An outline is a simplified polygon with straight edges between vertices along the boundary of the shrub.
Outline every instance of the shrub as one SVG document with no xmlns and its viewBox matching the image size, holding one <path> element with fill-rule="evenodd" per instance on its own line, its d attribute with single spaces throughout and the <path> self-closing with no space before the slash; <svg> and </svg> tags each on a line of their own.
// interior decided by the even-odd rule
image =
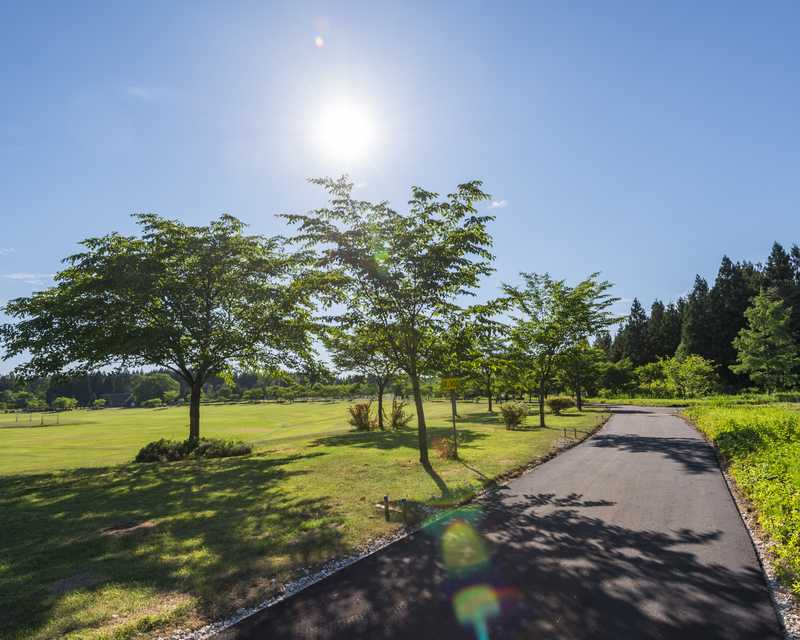
<svg viewBox="0 0 800 640">
<path fill-rule="evenodd" d="M 146 408 L 154 408 L 163 406 L 163 401 L 159 398 L 151 398 L 141 403 L 141 407 Z"/>
<path fill-rule="evenodd" d="M 164 393 L 163 399 L 166 404 L 175 404 L 180 397 L 180 391 L 170 390 Z"/>
<path fill-rule="evenodd" d="M 105 399 L 99 398 L 101 399 L 95 399 L 92 405 L 94 409 L 104 409 L 107 403 L 106 399 Z"/>
<path fill-rule="evenodd" d="M 404 400 L 393 399 L 390 415 L 390 428 L 393 430 L 399 430 L 407 427 L 413 416 L 405 410 L 407 404 Z"/>
<path fill-rule="evenodd" d="M 572 398 L 564 396 L 554 396 L 547 398 L 546 403 L 553 414 L 560 415 L 562 411 L 574 407 L 575 403 Z"/>
<path fill-rule="evenodd" d="M 523 425 L 528 413 L 528 406 L 522 403 L 503 403 L 500 407 L 502 418 L 508 430 L 519 427 Z"/>
<path fill-rule="evenodd" d="M 75 398 L 63 396 L 60 396 L 55 398 L 52 402 L 52 407 L 54 410 L 61 411 L 74 410 L 77 406 L 77 401 Z"/>
<path fill-rule="evenodd" d="M 350 416 L 349 423 L 358 431 L 368 431 L 376 426 L 375 420 L 370 418 L 371 410 L 371 401 L 351 405 L 348 409 Z"/>
<path fill-rule="evenodd" d="M 432 440 L 432 446 L 440 459 L 450 460 L 457 459 L 456 447 L 452 437 L 440 437 Z"/>
<path fill-rule="evenodd" d="M 252 447 L 240 441 L 227 440 L 215 438 L 202 438 L 198 440 L 190 440 L 178 441 L 163 439 L 145 445 L 136 456 L 135 462 L 160 462 L 175 461 L 190 458 L 215 458 L 246 455 L 252 452 Z"/>
</svg>

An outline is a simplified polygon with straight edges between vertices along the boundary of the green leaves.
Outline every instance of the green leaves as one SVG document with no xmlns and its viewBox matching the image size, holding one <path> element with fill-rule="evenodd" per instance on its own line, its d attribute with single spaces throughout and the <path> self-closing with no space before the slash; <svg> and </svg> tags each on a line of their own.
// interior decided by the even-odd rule
<svg viewBox="0 0 800 640">
<path fill-rule="evenodd" d="M 768 391 L 789 387 L 796 379 L 793 370 L 797 365 L 798 349 L 793 339 L 791 329 L 791 312 L 774 293 L 762 291 L 753 301 L 752 305 L 744 312 L 749 325 L 740 331 L 732 344 L 737 352 L 737 363 L 729 368 L 736 373 L 746 373 L 757 384 Z"/>
</svg>

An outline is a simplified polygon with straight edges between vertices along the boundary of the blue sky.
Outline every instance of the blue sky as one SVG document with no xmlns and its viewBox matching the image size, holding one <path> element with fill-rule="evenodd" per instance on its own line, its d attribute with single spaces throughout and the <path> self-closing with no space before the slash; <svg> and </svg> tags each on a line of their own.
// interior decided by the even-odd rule
<svg viewBox="0 0 800 640">
<path fill-rule="evenodd" d="M 690 288 L 695 272 L 713 278 L 723 252 L 736 259 L 763 260 L 776 238 L 788 245 L 800 239 L 800 3 L 556 3 L 424 2 L 209 3 L 177 2 L 8 2 L 0 4 L 0 216 L 0 302 L 42 287 L 82 237 L 132 229 L 130 213 L 147 210 L 197 223 L 230 211 L 266 235 L 284 230 L 274 213 L 309 209 L 321 203 L 321 194 L 304 179 L 350 171 L 363 198 L 388 199 L 401 208 L 411 183 L 444 192 L 465 179 L 480 178 L 496 200 L 494 231 L 498 273 L 483 287 L 486 297 L 518 271 L 543 271 L 573 280 L 600 269 L 622 298 L 672 299 Z M 338 132 L 319 130 L 331 105 L 347 105 L 369 123 L 369 142 L 357 157 L 337 153 L 318 139 Z"/>
</svg>

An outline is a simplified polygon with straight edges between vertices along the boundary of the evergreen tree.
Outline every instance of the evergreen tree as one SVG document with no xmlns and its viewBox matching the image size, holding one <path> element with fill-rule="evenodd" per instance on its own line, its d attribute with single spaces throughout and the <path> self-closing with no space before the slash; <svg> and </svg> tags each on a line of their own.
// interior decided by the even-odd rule
<svg viewBox="0 0 800 640">
<path fill-rule="evenodd" d="M 661 351 L 665 357 L 672 357 L 677 350 L 681 340 L 683 307 L 686 305 L 682 297 L 675 303 L 669 303 L 665 309 L 662 325 L 662 338 Z"/>
<path fill-rule="evenodd" d="M 722 375 L 728 384 L 740 385 L 746 382 L 739 376 L 735 376 L 729 368 L 736 360 L 736 352 L 732 342 L 746 324 L 745 313 L 757 291 L 752 288 L 752 278 L 748 278 L 741 264 L 732 262 L 729 257 L 724 255 L 714 284 L 709 295 L 709 300 L 710 352 L 711 359 L 721 366 Z"/>
<path fill-rule="evenodd" d="M 648 316 L 638 299 L 634 298 L 628 318 L 622 330 L 622 339 L 623 357 L 629 359 L 634 366 L 638 366 L 652 360 L 649 344 L 648 333 Z"/>
<path fill-rule="evenodd" d="M 687 299 L 682 320 L 681 342 L 678 351 L 681 356 L 693 354 L 700 355 L 710 360 L 712 351 L 711 340 L 712 330 L 709 321 L 709 289 L 706 280 L 697 274 L 694 286 Z"/>
<path fill-rule="evenodd" d="M 777 295 L 790 310 L 790 328 L 795 344 L 800 344 L 800 250 L 795 244 L 788 254 L 780 243 L 775 241 L 763 272 L 763 283 L 766 288 L 774 291 Z"/>
<path fill-rule="evenodd" d="M 737 353 L 737 364 L 730 366 L 734 373 L 747 373 L 755 383 L 770 392 L 791 386 L 797 379 L 792 370 L 797 366 L 798 349 L 792 338 L 790 325 L 791 311 L 773 290 L 759 293 L 745 313 L 749 325 L 740 331 L 734 342 Z"/>
<path fill-rule="evenodd" d="M 604 354 L 606 359 L 610 360 L 612 345 L 612 339 L 609 331 L 601 331 L 596 337 L 594 341 L 593 346 L 601 350 Z"/>
</svg>

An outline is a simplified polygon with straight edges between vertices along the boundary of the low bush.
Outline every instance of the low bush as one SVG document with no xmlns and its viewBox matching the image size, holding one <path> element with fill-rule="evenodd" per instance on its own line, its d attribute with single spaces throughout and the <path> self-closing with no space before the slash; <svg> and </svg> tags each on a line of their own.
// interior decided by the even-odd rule
<svg viewBox="0 0 800 640">
<path fill-rule="evenodd" d="M 572 398 L 565 396 L 553 396 L 546 399 L 546 404 L 553 414 L 560 415 L 562 411 L 574 407 L 575 403 Z"/>
<path fill-rule="evenodd" d="M 452 437 L 439 437 L 432 440 L 431 444 L 440 459 L 447 460 L 452 460 L 457 459 L 457 448 Z"/>
<path fill-rule="evenodd" d="M 376 421 L 371 418 L 371 401 L 369 402 L 364 402 L 351 405 L 348 409 L 350 416 L 349 423 L 358 431 L 367 431 L 376 428 Z"/>
<path fill-rule="evenodd" d="M 175 461 L 190 458 L 216 458 L 247 455 L 253 451 L 251 445 L 238 441 L 213 438 L 199 438 L 201 439 L 179 441 L 163 439 L 149 443 L 142 448 L 135 458 L 135 462 L 162 462 Z"/>
<path fill-rule="evenodd" d="M 413 415 L 405 410 L 407 405 L 406 401 L 393 399 L 390 415 L 390 428 L 393 430 L 399 430 L 408 427 Z"/>
<path fill-rule="evenodd" d="M 142 402 L 140 406 L 144 408 L 155 408 L 163 406 L 163 402 L 161 398 L 152 398 Z"/>
<path fill-rule="evenodd" d="M 522 403 L 505 403 L 500 406 L 501 415 L 507 429 L 513 429 L 522 426 L 525 422 L 528 412 L 528 408 L 526 404 Z"/>
</svg>

